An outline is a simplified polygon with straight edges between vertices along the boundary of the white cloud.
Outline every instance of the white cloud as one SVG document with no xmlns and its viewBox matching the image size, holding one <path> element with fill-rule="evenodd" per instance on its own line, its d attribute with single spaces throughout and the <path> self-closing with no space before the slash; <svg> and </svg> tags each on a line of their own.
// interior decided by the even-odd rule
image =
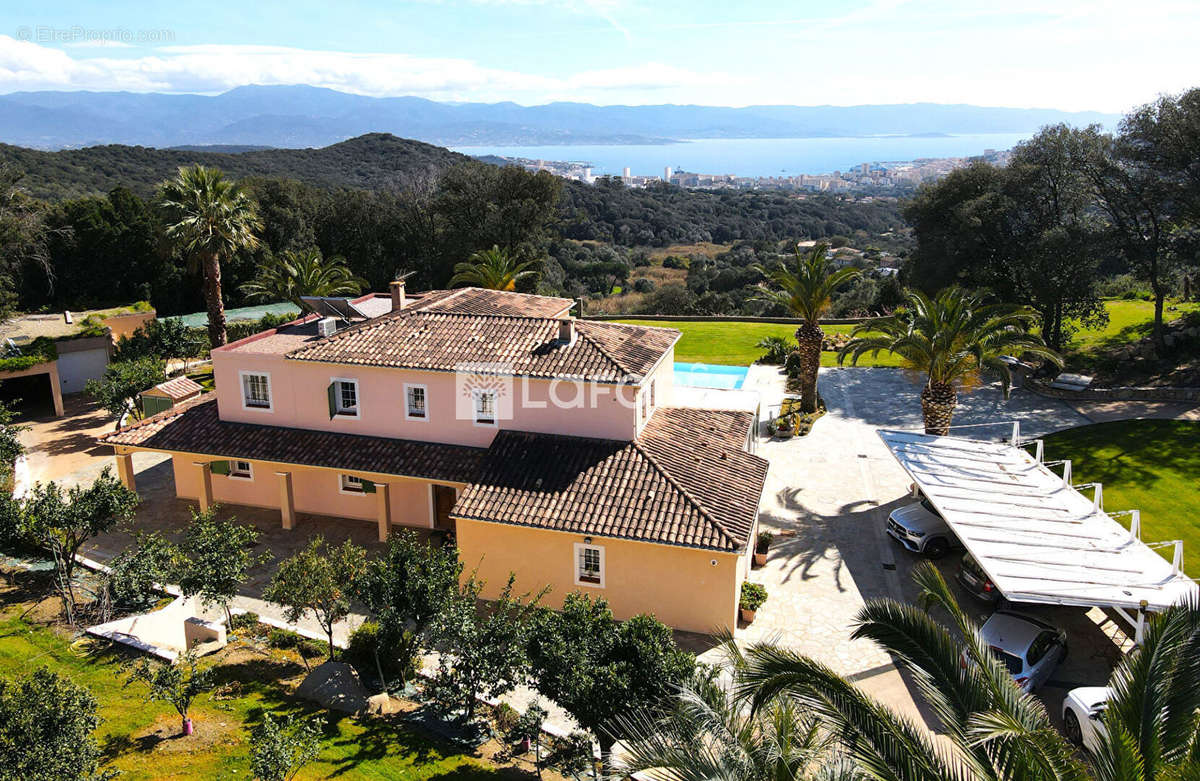
<svg viewBox="0 0 1200 781">
<path fill-rule="evenodd" d="M 593 70 L 556 78 L 484 67 L 473 61 L 454 58 L 426 58 L 400 54 L 332 52 L 285 47 L 217 45 L 157 47 L 152 55 L 133 57 L 92 56 L 74 57 L 63 51 L 0 35 L 0 89 L 7 91 L 45 89 L 70 89 L 213 93 L 248 84 L 305 84 L 372 96 L 419 95 L 442 99 L 500 100 L 523 96 L 535 100 L 589 90 L 659 91 L 664 89 L 734 83 L 733 77 L 719 73 L 698 73 L 654 62 L 643 66 Z"/>
</svg>

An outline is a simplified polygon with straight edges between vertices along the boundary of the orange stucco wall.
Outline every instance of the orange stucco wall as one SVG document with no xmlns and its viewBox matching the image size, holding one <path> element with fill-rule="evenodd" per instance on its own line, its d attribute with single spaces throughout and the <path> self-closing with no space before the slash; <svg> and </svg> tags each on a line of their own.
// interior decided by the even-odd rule
<svg viewBox="0 0 1200 781">
<path fill-rule="evenodd" d="M 734 554 L 623 540 L 595 537 L 591 543 L 605 548 L 605 583 L 603 588 L 575 585 L 574 544 L 583 542 L 583 535 L 461 519 L 457 521 L 457 540 L 466 576 L 474 570 L 485 583 L 483 597 L 493 599 L 506 584 L 510 571 L 516 573 L 517 592 L 534 591 L 548 585 L 552 587 L 543 604 L 559 608 L 566 594 L 576 590 L 606 599 L 619 620 L 649 612 L 665 623 L 681 630 L 709 633 L 722 628 L 732 629 L 736 623 L 737 595 L 744 572 L 744 557 Z"/>
<path fill-rule="evenodd" d="M 377 496 L 373 494 L 344 494 L 339 492 L 338 472 L 306 468 L 270 462 L 252 461 L 252 479 L 212 475 L 213 500 L 220 503 L 272 508 L 280 508 L 280 479 L 276 473 L 285 471 L 293 473 L 293 497 L 296 512 L 369 520 L 377 520 Z M 392 524 L 430 528 L 432 515 L 430 482 L 392 477 L 379 477 L 372 481 L 389 483 Z M 205 458 L 177 455 L 172 458 L 177 496 L 187 499 L 197 499 L 200 494 L 200 469 L 193 464 Z"/>
</svg>

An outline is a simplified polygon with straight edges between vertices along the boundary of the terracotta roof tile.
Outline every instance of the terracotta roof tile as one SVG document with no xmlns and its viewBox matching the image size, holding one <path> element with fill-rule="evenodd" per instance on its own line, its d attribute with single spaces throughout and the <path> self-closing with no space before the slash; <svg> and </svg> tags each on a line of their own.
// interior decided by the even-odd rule
<svg viewBox="0 0 1200 781">
<path fill-rule="evenodd" d="M 100 438 L 102 444 L 132 446 L 152 450 L 336 468 L 351 472 L 369 472 L 462 483 L 469 482 L 476 473 L 486 449 L 447 444 L 241 423 L 219 420 L 213 394 L 205 394 Z"/>
<path fill-rule="evenodd" d="M 567 532 L 738 552 L 745 549 L 754 526 L 768 462 L 741 450 L 753 419 L 749 413 L 668 408 L 658 409 L 638 440 L 627 442 L 501 430 L 488 451 L 476 480 L 463 491 L 453 511 L 455 517 L 552 529 Z"/>
<path fill-rule="evenodd" d="M 534 295 L 469 287 L 450 290 L 431 291 L 412 301 L 411 308 L 422 311 L 439 312 L 454 312 L 462 314 L 485 314 L 536 317 L 557 317 L 566 313 L 575 304 L 572 299 Z"/>
<path fill-rule="evenodd" d="M 505 364 L 505 373 L 522 376 L 628 383 L 640 381 L 679 338 L 678 330 L 575 320 L 576 338 L 569 344 L 558 341 L 560 320 L 555 318 L 407 308 L 308 343 L 287 354 L 290 359 L 333 363 L 453 371 L 465 365 Z"/>
<path fill-rule="evenodd" d="M 153 390 L 159 391 L 168 397 L 176 401 L 189 398 L 196 394 L 202 393 L 203 388 L 197 383 L 184 375 L 164 382 L 154 386 Z"/>
</svg>

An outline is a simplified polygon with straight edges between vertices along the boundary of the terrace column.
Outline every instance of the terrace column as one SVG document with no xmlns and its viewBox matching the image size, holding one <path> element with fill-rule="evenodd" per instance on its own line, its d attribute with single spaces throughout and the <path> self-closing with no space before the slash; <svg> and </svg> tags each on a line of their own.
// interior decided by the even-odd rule
<svg viewBox="0 0 1200 781">
<path fill-rule="evenodd" d="M 119 479 L 126 488 L 131 491 L 136 492 L 136 488 L 135 477 L 131 453 L 117 453 L 115 457 Z"/>
<path fill-rule="evenodd" d="M 194 462 L 194 466 L 198 467 L 200 472 L 200 489 L 198 499 L 201 512 L 207 512 L 213 505 L 212 475 L 211 466 L 211 462 Z"/>
<path fill-rule="evenodd" d="M 277 472 L 280 484 L 280 507 L 283 530 L 293 530 L 295 523 L 295 511 L 292 474 L 288 472 Z"/>
<path fill-rule="evenodd" d="M 64 409 L 59 375 L 56 361 L 50 363 L 49 377 L 51 388 L 53 406 L 57 417 L 64 417 Z"/>
<path fill-rule="evenodd" d="M 378 536 L 379 542 L 386 542 L 390 531 L 392 518 L 390 499 L 390 485 L 386 483 L 375 483 L 377 502 Z"/>
</svg>

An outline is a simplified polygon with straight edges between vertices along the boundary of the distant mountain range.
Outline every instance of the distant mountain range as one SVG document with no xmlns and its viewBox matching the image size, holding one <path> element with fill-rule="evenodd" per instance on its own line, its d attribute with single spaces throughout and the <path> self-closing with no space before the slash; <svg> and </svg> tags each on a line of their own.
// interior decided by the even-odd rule
<svg viewBox="0 0 1200 781">
<path fill-rule="evenodd" d="M 415 97 L 374 98 L 307 86 L 243 86 L 218 95 L 111 92 L 22 92 L 0 95 L 0 142 L 41 149 L 57 149 L 109 144 L 173 147 L 221 146 L 223 151 L 248 147 L 317 148 L 369 133 L 384 132 L 443 146 L 494 145 L 663 143 L 688 138 L 778 138 L 1033 132 L 1050 123 L 1114 125 L 1120 117 L 1112 114 L 934 104 L 839 106 L 757 106 L 738 108 L 686 105 L 608 106 L 561 102 L 526 107 L 511 103 L 442 103 Z"/>
</svg>

